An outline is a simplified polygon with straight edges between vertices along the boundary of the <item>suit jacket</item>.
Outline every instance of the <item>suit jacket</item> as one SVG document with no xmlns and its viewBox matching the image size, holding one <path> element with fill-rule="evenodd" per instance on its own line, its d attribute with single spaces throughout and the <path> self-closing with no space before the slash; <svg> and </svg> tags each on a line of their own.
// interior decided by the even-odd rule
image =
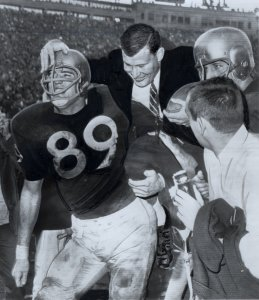
<svg viewBox="0 0 259 300">
<path fill-rule="evenodd" d="M 110 91 L 115 101 L 123 111 L 131 122 L 132 120 L 131 101 L 132 95 L 133 81 L 129 75 L 124 70 L 123 65 L 122 52 L 119 48 L 109 53 L 108 57 L 97 60 L 90 60 L 91 73 L 92 77 L 91 81 L 94 83 L 99 83 L 108 85 Z M 199 80 L 198 74 L 194 66 L 193 50 L 192 47 L 183 47 L 178 47 L 172 50 L 166 50 L 164 57 L 161 62 L 161 71 L 160 80 L 159 97 L 160 105 L 162 110 L 166 108 L 167 103 L 174 92 L 184 85 Z"/>
</svg>

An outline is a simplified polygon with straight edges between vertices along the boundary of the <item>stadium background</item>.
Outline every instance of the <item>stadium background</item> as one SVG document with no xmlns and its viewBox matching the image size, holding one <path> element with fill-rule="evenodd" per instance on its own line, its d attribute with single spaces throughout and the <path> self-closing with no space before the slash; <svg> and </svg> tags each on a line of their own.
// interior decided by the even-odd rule
<svg viewBox="0 0 259 300">
<path fill-rule="evenodd" d="M 192 45 L 197 37 L 208 28 L 219 26 L 232 26 L 240 28 L 247 32 L 253 44 L 256 55 L 258 47 L 259 21 L 258 12 L 244 12 L 240 10 L 231 10 L 226 8 L 227 4 L 219 1 L 216 5 L 210 4 L 205 0 L 202 7 L 181 7 L 183 0 L 177 0 L 162 4 L 152 3 L 147 3 L 140 1 L 129 4 L 123 4 L 116 0 L 112 2 L 107 1 L 65 0 L 0 0 L 0 40 L 1 46 L 0 57 L 1 61 L 0 68 L 0 109 L 11 117 L 21 109 L 41 99 L 40 72 L 40 64 L 39 55 L 41 47 L 51 38 L 61 38 L 71 47 L 79 50 L 89 57 L 101 57 L 119 45 L 119 37 L 128 25 L 137 22 L 144 22 L 156 26 L 164 38 L 166 48 L 182 45 Z"/>
<path fill-rule="evenodd" d="M 96 58 L 104 56 L 111 50 L 119 46 L 119 37 L 128 25 L 138 22 L 148 23 L 156 27 L 163 38 L 163 43 L 166 48 L 171 48 L 182 45 L 193 45 L 197 37 L 209 28 L 220 26 L 233 26 L 244 30 L 249 36 L 253 45 L 255 55 L 258 59 L 259 16 L 258 11 L 246 12 L 239 10 L 232 10 L 227 7 L 226 1 L 218 1 L 214 6 L 213 1 L 204 0 L 202 7 L 183 7 L 184 0 L 166 1 L 162 4 L 157 2 L 147 3 L 140 1 L 124 4 L 118 0 L 110 1 L 80 0 L 0 0 L 0 43 L 1 47 L 0 56 L 0 110 L 4 112 L 10 117 L 26 106 L 41 100 L 42 90 L 40 84 L 40 50 L 47 41 L 54 38 L 61 38 L 72 48 L 78 49 L 90 58 Z M 157 270 L 151 276 L 149 286 L 148 299 L 160 300 L 159 286 L 165 291 L 170 272 L 162 270 Z M 85 299 L 107 299 L 107 277 L 83 298 Z M 30 296 L 33 274 L 31 267 L 30 278 L 26 287 L 26 294 Z M 35 243 L 32 239 L 31 263 L 33 267 L 33 262 Z"/>
</svg>

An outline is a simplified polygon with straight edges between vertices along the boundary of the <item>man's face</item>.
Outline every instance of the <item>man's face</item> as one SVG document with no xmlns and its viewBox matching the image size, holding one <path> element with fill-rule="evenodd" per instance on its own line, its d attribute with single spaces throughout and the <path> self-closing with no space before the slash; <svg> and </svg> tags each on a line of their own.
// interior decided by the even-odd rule
<svg viewBox="0 0 259 300">
<path fill-rule="evenodd" d="M 197 120 L 194 120 L 191 116 L 190 114 L 189 116 L 189 123 L 192 130 L 194 134 L 200 145 L 204 147 L 204 143 L 202 134 L 201 134 L 199 126 Z"/>
<path fill-rule="evenodd" d="M 162 48 L 159 49 L 156 54 L 151 53 L 149 48 L 146 46 L 140 50 L 137 54 L 131 57 L 126 55 L 122 50 L 122 52 L 124 65 L 124 69 L 134 81 L 135 84 L 140 87 L 144 87 L 148 85 L 152 82 L 156 75 L 160 67 L 160 63 L 164 54 L 160 53 Z"/>
<path fill-rule="evenodd" d="M 69 86 L 76 80 L 76 76 L 75 72 L 71 69 L 67 68 L 57 68 L 59 69 L 55 69 L 55 72 L 53 77 L 53 81 L 54 82 L 50 83 L 49 82 L 48 91 L 56 95 L 50 95 L 50 100 L 54 106 L 60 109 L 65 108 L 66 108 L 71 105 L 75 102 L 74 100 L 75 94 L 76 96 L 78 92 L 76 86 L 78 84 L 73 84 L 70 88 Z M 52 75 L 52 71 L 51 70 L 49 77 L 50 79 Z"/>
<path fill-rule="evenodd" d="M 205 64 L 204 63 L 202 67 L 200 66 L 197 68 L 199 73 L 200 80 L 204 80 L 213 78 L 218 77 L 228 76 L 229 69 L 229 65 L 227 62 L 220 60 L 216 61 L 211 63 Z"/>
<path fill-rule="evenodd" d="M 213 78 L 218 77 L 228 76 L 229 71 L 229 67 L 231 63 L 229 57 L 229 41 L 219 36 L 215 37 L 214 35 L 206 34 L 198 38 L 194 46 L 194 55 L 197 69 L 199 73 L 200 80 L 204 80 Z"/>
</svg>

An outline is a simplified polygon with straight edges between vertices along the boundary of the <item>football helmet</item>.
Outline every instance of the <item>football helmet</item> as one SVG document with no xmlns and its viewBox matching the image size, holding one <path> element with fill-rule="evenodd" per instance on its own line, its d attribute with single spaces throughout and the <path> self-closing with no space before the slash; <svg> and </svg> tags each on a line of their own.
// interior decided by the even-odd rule
<svg viewBox="0 0 259 300">
<path fill-rule="evenodd" d="M 67 55 L 61 51 L 54 52 L 55 57 L 54 64 L 45 71 L 42 76 L 41 84 L 45 92 L 50 98 L 52 100 L 64 93 L 73 86 L 75 86 L 75 95 L 71 98 L 75 98 L 83 93 L 90 83 L 91 77 L 91 73 L 89 64 L 87 60 L 82 53 L 76 50 L 69 49 Z"/>
<path fill-rule="evenodd" d="M 217 28 L 211 29 L 202 34 L 196 41 L 194 47 L 194 56 L 196 64 L 196 68 L 198 69 L 201 81 L 202 80 L 208 79 L 213 77 L 224 76 L 228 77 L 232 72 L 233 80 L 238 79 L 242 81 L 246 80 L 253 72 L 255 65 L 252 47 L 249 38 L 243 31 L 236 28 L 228 27 L 219 27 Z"/>
</svg>

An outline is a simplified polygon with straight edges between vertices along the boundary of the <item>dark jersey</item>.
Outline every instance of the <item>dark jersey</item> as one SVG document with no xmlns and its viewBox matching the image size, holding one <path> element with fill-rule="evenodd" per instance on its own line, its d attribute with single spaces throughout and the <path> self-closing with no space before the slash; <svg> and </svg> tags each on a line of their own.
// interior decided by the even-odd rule
<svg viewBox="0 0 259 300">
<path fill-rule="evenodd" d="M 170 212 L 171 218 L 171 223 L 178 228 L 183 227 L 176 214 L 177 210 L 174 206 L 168 191 L 168 189 L 172 187 L 174 183 L 172 177 L 173 174 L 182 169 L 181 165 L 172 153 L 163 143 L 158 136 L 151 135 L 147 134 L 156 131 L 155 116 L 143 105 L 134 101 L 132 103 L 132 110 L 133 114 L 131 130 L 129 135 L 130 145 L 125 162 L 125 166 L 128 177 L 134 180 L 141 180 L 145 179 L 144 172 L 146 170 L 154 170 L 162 175 L 165 181 L 166 188 L 154 197 L 158 196 L 160 203 L 167 207 Z M 197 162 L 200 170 L 204 170 L 203 155 L 203 149 L 185 142 L 181 142 L 177 139 L 173 139 L 173 142 L 183 149 L 188 154 L 192 155 Z M 149 200 L 153 202 L 154 198 Z"/>
<path fill-rule="evenodd" d="M 89 90 L 87 104 L 81 111 L 72 115 L 55 114 L 52 103 L 43 103 L 32 105 L 18 114 L 12 121 L 12 130 L 20 157 L 20 164 L 24 171 L 26 179 L 32 181 L 41 179 L 51 176 L 56 182 L 57 191 L 61 199 L 76 215 L 80 215 L 97 206 L 108 198 L 110 193 L 116 185 L 124 171 L 123 166 L 127 145 L 128 122 L 126 118 L 113 101 L 107 88 L 103 86 Z"/>
</svg>

